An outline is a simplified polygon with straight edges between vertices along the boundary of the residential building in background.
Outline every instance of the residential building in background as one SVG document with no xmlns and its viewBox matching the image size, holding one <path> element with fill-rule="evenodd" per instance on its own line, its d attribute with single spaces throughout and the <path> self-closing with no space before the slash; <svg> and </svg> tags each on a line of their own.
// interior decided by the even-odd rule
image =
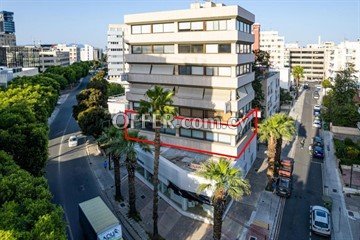
<svg viewBox="0 0 360 240">
<path fill-rule="evenodd" d="M 70 63 L 69 52 L 63 52 L 57 49 L 55 45 L 52 44 L 48 45 L 41 45 L 40 60 L 40 71 L 43 72 L 49 67 L 52 66 L 66 66 L 70 65 Z"/>
<path fill-rule="evenodd" d="M 14 12 L 2 11 L 0 13 L 0 46 L 16 46 L 16 41 L 15 28 L 14 17 L 13 19 Z"/>
<path fill-rule="evenodd" d="M 93 61 L 94 59 L 94 47 L 90 45 L 86 44 L 85 44 L 83 48 L 81 48 L 80 53 L 80 60 L 83 61 Z"/>
<path fill-rule="evenodd" d="M 37 67 L 29 68 L 22 68 L 20 67 L 14 68 L 0 67 L 0 87 L 5 87 L 6 89 L 10 81 L 16 77 L 29 76 L 34 76 L 38 74 L 39 72 Z"/>
<path fill-rule="evenodd" d="M 278 112 L 279 112 L 280 108 L 280 72 L 270 71 L 263 76 L 262 83 L 262 88 L 264 95 L 264 100 L 262 105 L 264 106 L 264 116 L 261 117 L 264 118 L 264 119 L 273 115 Z"/>
<path fill-rule="evenodd" d="M 103 54 L 102 49 L 98 48 L 94 48 L 93 51 L 93 60 L 96 61 L 101 61 Z"/>
<path fill-rule="evenodd" d="M 125 24 L 109 24 L 108 28 L 107 37 L 107 58 L 108 74 L 108 78 L 107 76 L 108 81 L 118 83 L 124 86 L 125 90 L 128 90 L 130 84 L 126 81 L 127 79 L 127 74 L 129 70 L 128 64 L 126 64 L 125 59 L 125 54 L 129 54 L 129 48 L 124 39 L 127 28 Z"/>
<path fill-rule="evenodd" d="M 293 48 L 289 49 L 290 63 L 290 67 L 292 70 L 294 66 L 302 66 L 304 69 L 304 80 L 317 81 L 323 81 L 325 74 L 325 49 L 312 46 L 310 46 L 305 48 Z"/>
<path fill-rule="evenodd" d="M 252 13 L 236 5 L 230 6 L 208 1 L 203 3 L 192 3 L 190 9 L 171 11 L 125 15 L 125 23 L 130 29 L 129 33 L 125 38 L 130 48 L 130 53 L 125 57 L 130 68 L 129 75 L 130 90 L 125 94 L 131 109 L 138 110 L 140 100 L 145 100 L 145 92 L 156 84 L 174 92 L 173 103 L 178 109 L 180 116 L 191 118 L 216 118 L 226 123 L 230 118 L 242 119 L 251 109 L 251 103 L 255 94 L 251 84 L 254 79 L 254 73 L 252 69 L 254 58 L 251 47 L 254 41 L 254 37 L 251 32 L 255 17 Z M 204 183 L 205 180 L 196 175 L 196 171 L 202 163 L 211 159 L 218 159 L 217 153 L 225 153 L 234 157 L 229 159 L 231 165 L 240 169 L 245 177 L 256 157 L 256 137 L 252 139 L 253 133 L 250 121 L 244 123 L 235 128 L 227 127 L 220 129 L 205 127 L 199 129 L 189 128 L 162 128 L 162 142 L 215 153 L 211 155 L 174 148 L 162 147 L 160 157 L 159 188 L 160 196 L 180 212 L 187 216 L 203 220 L 211 218 L 213 209 L 210 203 L 211 192 L 205 192 L 198 194 L 197 190 L 200 183 Z M 138 148 L 138 160 L 137 175 L 145 184 L 150 185 L 153 169 L 153 154 L 144 152 Z M 139 131 L 152 140 L 154 135 L 151 123 Z M 132 128 L 141 128 L 136 122 Z"/>
<path fill-rule="evenodd" d="M 253 47 L 253 51 L 261 50 L 260 49 L 260 37 L 261 25 L 258 23 L 254 23 L 252 26 L 252 32 L 254 36 L 254 43 L 252 49 Z"/>
<path fill-rule="evenodd" d="M 70 65 L 71 64 L 81 61 L 80 60 L 80 47 L 78 45 L 74 44 L 69 45 L 67 44 L 58 44 L 54 47 L 57 49 L 62 52 L 68 52 L 69 54 Z"/>
<path fill-rule="evenodd" d="M 269 53 L 270 55 L 270 61 L 271 67 L 277 69 L 282 68 L 284 67 L 285 59 L 284 60 L 285 54 L 285 39 L 283 36 L 279 36 L 278 32 L 276 31 L 261 31 L 260 34 L 260 49 Z"/>
<path fill-rule="evenodd" d="M 0 66 L 5 66 L 8 68 L 24 67 L 25 68 L 39 67 L 40 65 L 40 53 L 41 49 L 40 47 L 32 46 L 2 46 L 4 47 L 0 47 Z"/>
<path fill-rule="evenodd" d="M 290 49 L 298 48 L 300 47 L 298 43 L 285 43 L 284 61 L 284 67 L 290 67 Z"/>
<path fill-rule="evenodd" d="M 280 88 L 284 89 L 288 91 L 290 91 L 291 83 L 291 72 L 289 67 L 283 67 L 285 68 L 277 69 L 277 70 L 279 73 L 280 84 Z"/>
</svg>

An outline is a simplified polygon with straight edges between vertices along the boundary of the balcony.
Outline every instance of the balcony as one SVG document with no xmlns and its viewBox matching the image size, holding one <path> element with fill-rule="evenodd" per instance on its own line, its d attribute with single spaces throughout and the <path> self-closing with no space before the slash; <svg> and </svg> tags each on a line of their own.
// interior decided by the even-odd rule
<svg viewBox="0 0 360 240">
<path fill-rule="evenodd" d="M 235 65 L 253 62 L 254 60 L 254 54 L 220 54 L 222 53 L 216 54 L 195 54 L 190 53 L 186 54 L 128 54 L 125 56 L 127 63 L 160 63 L 165 64 L 163 63 L 174 64 L 197 64 L 202 65 L 200 64 L 217 65 Z"/>
<path fill-rule="evenodd" d="M 229 77 L 207 76 L 180 75 L 169 75 L 147 74 L 141 74 L 129 73 L 129 82 L 136 83 L 146 83 L 172 85 L 197 86 L 207 87 L 222 88 L 230 88 L 235 89 L 241 86 L 248 84 L 254 80 L 254 72 L 247 74 L 234 78 Z"/>
</svg>

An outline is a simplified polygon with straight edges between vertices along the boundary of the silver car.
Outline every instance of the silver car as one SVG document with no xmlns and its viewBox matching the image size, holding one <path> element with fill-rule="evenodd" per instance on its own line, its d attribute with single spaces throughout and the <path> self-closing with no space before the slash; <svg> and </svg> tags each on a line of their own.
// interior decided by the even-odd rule
<svg viewBox="0 0 360 240">
<path fill-rule="evenodd" d="M 330 214 L 329 210 L 323 207 L 319 206 L 311 206 L 310 208 L 311 228 L 312 231 L 320 235 L 329 236 L 331 235 L 331 227 Z"/>
<path fill-rule="evenodd" d="M 68 146 L 71 147 L 76 147 L 78 144 L 78 140 L 77 136 L 73 135 L 71 136 L 70 137 L 68 142 Z"/>
</svg>

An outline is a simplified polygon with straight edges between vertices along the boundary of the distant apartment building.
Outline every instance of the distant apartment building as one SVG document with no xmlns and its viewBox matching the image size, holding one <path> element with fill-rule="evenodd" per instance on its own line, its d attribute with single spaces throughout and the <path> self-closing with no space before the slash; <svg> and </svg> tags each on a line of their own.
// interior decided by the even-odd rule
<svg viewBox="0 0 360 240">
<path fill-rule="evenodd" d="M 109 24 L 108 28 L 107 37 L 107 55 L 108 75 L 107 79 L 111 82 L 122 84 L 127 91 L 129 83 L 126 80 L 127 75 L 125 73 L 129 72 L 129 67 L 125 60 L 125 54 L 129 54 L 129 49 L 127 44 L 126 44 L 124 39 L 127 28 L 125 24 Z"/>
<path fill-rule="evenodd" d="M 260 49 L 269 53 L 270 55 L 270 61 L 271 67 L 276 69 L 284 67 L 285 45 L 285 40 L 283 36 L 279 36 L 278 32 L 276 31 L 260 31 Z"/>
<path fill-rule="evenodd" d="M 80 53 L 80 60 L 83 61 L 93 61 L 94 59 L 94 47 L 90 45 L 86 44 L 85 44 L 83 48 L 81 48 Z"/>
<path fill-rule="evenodd" d="M 293 48 L 289 49 L 289 59 L 290 63 L 289 63 L 291 70 L 296 66 L 302 66 L 304 69 L 304 80 L 307 80 L 314 81 L 312 80 L 321 81 L 325 78 L 325 50 L 321 48 L 313 47 L 307 47 L 305 48 Z"/>
<path fill-rule="evenodd" d="M 55 45 L 41 45 L 41 52 L 39 53 L 40 57 L 40 71 L 43 72 L 49 67 L 54 66 L 66 66 L 70 65 L 70 63 L 69 52 L 63 52 L 57 49 Z"/>
<path fill-rule="evenodd" d="M 360 39 L 356 41 L 344 41 L 337 45 L 332 47 L 329 54 L 326 56 L 329 56 L 329 61 L 326 67 L 326 77 L 333 79 L 336 77 L 337 72 L 345 69 L 352 64 L 354 68 L 357 72 L 354 75 L 360 80 Z"/>
<path fill-rule="evenodd" d="M 264 95 L 264 100 L 262 105 L 264 106 L 264 112 L 263 110 L 264 116 L 261 118 L 266 118 L 271 116 L 280 111 L 280 73 L 278 72 L 273 71 L 269 71 L 263 76 L 262 81 L 262 88 Z"/>
<path fill-rule="evenodd" d="M 93 60 L 96 61 L 101 61 L 101 60 L 103 56 L 103 54 L 102 49 L 98 48 L 94 48 L 93 53 Z"/>
<path fill-rule="evenodd" d="M 41 49 L 39 47 L 31 46 L 2 46 L 4 47 L 0 47 L 0 66 L 5 66 L 8 68 L 24 67 L 25 68 L 39 67 L 40 65 L 40 53 Z"/>
<path fill-rule="evenodd" d="M 300 47 L 298 43 L 285 43 L 284 61 L 284 67 L 290 67 L 290 49 L 298 48 Z"/>
<path fill-rule="evenodd" d="M 70 45 L 64 44 L 58 44 L 54 47 L 57 49 L 62 52 L 68 52 L 69 54 L 70 65 L 71 64 L 81 61 L 80 60 L 80 47 L 78 45 L 74 44 Z"/>
<path fill-rule="evenodd" d="M 260 50 L 260 37 L 261 25 L 258 23 L 254 23 L 252 26 L 252 32 L 254 36 L 254 40 L 253 47 L 252 46 L 253 51 Z"/>
<path fill-rule="evenodd" d="M 2 11 L 0 13 L 0 46 L 16 46 L 15 26 L 14 20 L 13 18 L 14 12 Z"/>
<path fill-rule="evenodd" d="M 237 5 L 229 6 L 208 1 L 204 3 L 192 3 L 190 9 L 171 11 L 125 15 L 124 19 L 130 30 L 126 38 L 131 52 L 125 58 L 130 67 L 128 77 L 130 88 L 126 95 L 130 108 L 136 111 L 139 107 L 140 100 L 145 100 L 145 92 L 156 84 L 166 89 L 174 92 L 173 103 L 177 108 L 180 116 L 191 118 L 216 118 L 226 123 L 231 117 L 240 120 L 249 112 L 255 94 L 252 86 L 254 75 L 252 68 L 254 57 L 251 47 L 255 39 L 250 30 L 256 16 Z M 219 153 L 227 154 L 232 166 L 240 168 L 245 176 L 256 158 L 256 137 L 252 139 L 253 134 L 251 121 L 245 123 L 234 128 L 226 127 L 222 129 L 212 127 L 190 128 L 163 128 L 161 141 L 167 143 L 208 152 L 208 154 L 174 148 L 161 147 L 159 178 L 160 182 L 159 191 L 160 196 L 183 214 L 190 217 L 197 216 L 197 219 L 211 218 L 212 208 L 210 204 L 211 191 L 198 193 L 198 186 L 205 181 L 196 174 L 196 170 L 206 161 L 219 159 Z M 146 184 L 150 186 L 153 169 L 153 153 L 146 153 L 138 148 L 138 161 L 137 176 Z M 141 134 L 153 140 L 154 134 L 150 123 L 144 130 L 136 122 L 132 127 L 140 130 Z"/>
</svg>

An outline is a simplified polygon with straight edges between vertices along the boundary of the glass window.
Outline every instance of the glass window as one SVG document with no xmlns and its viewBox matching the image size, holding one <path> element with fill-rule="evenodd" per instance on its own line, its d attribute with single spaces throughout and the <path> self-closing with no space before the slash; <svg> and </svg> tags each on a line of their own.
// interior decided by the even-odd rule
<svg viewBox="0 0 360 240">
<path fill-rule="evenodd" d="M 132 34 L 141 34 L 141 26 L 137 25 L 139 26 L 132 26 Z"/>
<path fill-rule="evenodd" d="M 179 31 L 189 31 L 190 29 L 190 22 L 180 22 L 179 25 Z"/>
<path fill-rule="evenodd" d="M 205 75 L 206 74 L 208 76 L 214 76 L 214 67 L 206 67 Z"/>
<path fill-rule="evenodd" d="M 226 20 L 222 20 L 220 21 L 219 22 L 219 30 L 226 30 L 227 28 L 227 21 Z"/>
<path fill-rule="evenodd" d="M 191 69 L 192 76 L 193 75 L 203 75 L 204 74 L 203 71 L 203 67 L 196 67 L 194 65 Z"/>
<path fill-rule="evenodd" d="M 206 132 L 206 140 L 213 141 L 218 141 L 218 133 Z"/>
<path fill-rule="evenodd" d="M 217 75 L 222 76 L 231 76 L 231 67 L 219 67 L 218 70 L 219 68 L 219 74 Z"/>
<path fill-rule="evenodd" d="M 167 54 L 174 53 L 174 45 L 164 45 L 164 53 L 169 53 Z"/>
<path fill-rule="evenodd" d="M 153 47 L 153 51 L 155 54 L 159 54 L 164 53 L 164 46 L 162 45 L 154 45 Z"/>
<path fill-rule="evenodd" d="M 147 54 L 152 53 L 152 46 L 142 46 L 142 52 L 143 54 Z"/>
<path fill-rule="evenodd" d="M 162 24 L 153 24 L 153 33 L 159 33 L 164 32 L 164 28 L 163 30 L 164 25 Z"/>
<path fill-rule="evenodd" d="M 219 47 L 218 52 L 221 53 L 231 53 L 231 44 L 219 44 Z"/>
<path fill-rule="evenodd" d="M 132 46 L 132 53 L 135 54 L 141 54 L 142 52 L 142 50 L 141 46 Z"/>
<path fill-rule="evenodd" d="M 206 53 L 218 53 L 218 44 L 206 44 Z"/>
<path fill-rule="evenodd" d="M 194 53 L 203 53 L 203 45 L 191 45 L 191 52 Z"/>
<path fill-rule="evenodd" d="M 202 131 L 196 130 L 192 130 L 192 137 L 195 138 L 200 139 L 204 139 L 204 132 Z"/>
<path fill-rule="evenodd" d="M 179 112 L 180 116 L 189 117 L 191 117 L 191 109 L 189 108 L 185 108 L 181 107 L 179 110 Z"/>
<path fill-rule="evenodd" d="M 174 32 L 174 23 L 168 23 L 164 24 L 164 28 L 163 26 L 164 32 Z"/>
<path fill-rule="evenodd" d="M 189 66 L 179 66 L 179 75 L 190 75 L 191 73 L 191 67 Z"/>
<path fill-rule="evenodd" d="M 191 22 L 191 30 L 200 31 L 198 30 L 203 30 L 203 22 Z"/>
<path fill-rule="evenodd" d="M 212 21 L 207 21 L 206 24 L 206 30 L 212 31 L 213 29 L 214 31 L 214 22 Z"/>
<path fill-rule="evenodd" d="M 151 25 L 142 25 L 141 28 L 141 33 L 151 33 Z"/>
<path fill-rule="evenodd" d="M 189 129 L 180 128 L 180 135 L 183 136 L 187 137 L 191 137 L 191 130 Z"/>
<path fill-rule="evenodd" d="M 181 53 L 190 53 L 190 47 L 191 49 L 190 45 L 178 45 L 178 52 Z"/>
<path fill-rule="evenodd" d="M 203 110 L 197 109 L 192 109 L 192 117 L 197 118 L 203 118 Z"/>
</svg>

